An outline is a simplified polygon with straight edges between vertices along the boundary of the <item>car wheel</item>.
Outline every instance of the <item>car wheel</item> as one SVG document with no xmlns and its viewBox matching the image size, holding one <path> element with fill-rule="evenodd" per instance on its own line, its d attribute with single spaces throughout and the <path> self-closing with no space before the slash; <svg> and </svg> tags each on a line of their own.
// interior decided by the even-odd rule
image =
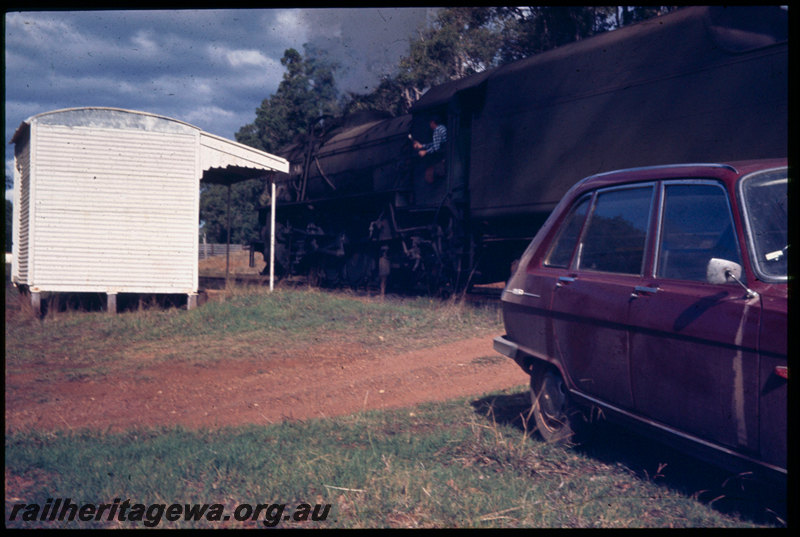
<svg viewBox="0 0 800 537">
<path fill-rule="evenodd" d="M 534 373 L 531 377 L 531 387 L 532 413 L 538 430 L 543 439 L 548 442 L 565 442 L 576 443 L 580 441 L 586 428 L 586 423 L 582 412 L 571 403 L 568 390 L 560 374 L 551 368 L 540 370 L 538 374 Z"/>
</svg>

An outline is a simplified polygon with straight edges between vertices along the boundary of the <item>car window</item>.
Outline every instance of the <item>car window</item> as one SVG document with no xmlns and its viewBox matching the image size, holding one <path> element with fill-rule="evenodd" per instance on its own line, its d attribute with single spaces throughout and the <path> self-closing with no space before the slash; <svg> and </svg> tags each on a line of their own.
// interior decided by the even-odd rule
<svg viewBox="0 0 800 537">
<path fill-rule="evenodd" d="M 568 267 L 579 236 L 582 225 L 585 219 L 591 197 L 587 196 L 578 202 L 566 219 L 562 223 L 557 236 L 544 262 L 545 266 L 564 268 Z"/>
<path fill-rule="evenodd" d="M 742 179 L 740 186 L 740 195 L 743 201 L 745 212 L 745 222 L 749 229 L 751 249 L 753 248 L 755 267 L 766 281 L 785 281 L 787 277 L 788 229 L 788 174 L 785 168 L 755 173 Z"/>
<path fill-rule="evenodd" d="M 617 189 L 599 192 L 581 241 L 579 250 L 578 269 L 629 274 L 641 274 L 643 267 L 645 245 L 653 195 L 653 185 L 641 187 Z"/>
<path fill-rule="evenodd" d="M 742 264 L 737 244 L 734 225 L 726 191 L 718 184 L 685 183 L 683 184 L 666 184 L 664 188 L 664 197 L 662 227 L 657 264 L 657 276 L 668 278 L 698 281 L 705 281 L 708 262 L 713 258 L 720 258 Z"/>
</svg>

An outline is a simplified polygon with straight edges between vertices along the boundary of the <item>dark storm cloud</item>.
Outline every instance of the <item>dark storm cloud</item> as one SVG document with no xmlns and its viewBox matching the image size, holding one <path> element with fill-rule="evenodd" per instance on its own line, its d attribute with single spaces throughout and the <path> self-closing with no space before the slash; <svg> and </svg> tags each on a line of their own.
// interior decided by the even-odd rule
<svg viewBox="0 0 800 537">
<path fill-rule="evenodd" d="M 342 89 L 363 92 L 378 82 L 407 50 L 409 40 L 426 21 L 429 9 L 351 9 L 123 11 L 48 12 L 11 12 L 5 14 L 6 168 L 8 173 L 13 147 L 7 144 L 22 121 L 35 114 L 62 108 L 85 106 L 110 106 L 156 113 L 191 123 L 209 132 L 233 139 L 238 128 L 254 120 L 256 107 L 276 90 L 285 70 L 279 61 L 287 47 L 302 51 L 304 43 L 322 47 L 342 66 L 337 78 Z"/>
<path fill-rule="evenodd" d="M 277 11 L 263 10 L 258 12 L 180 11 L 147 12 L 33 13 L 9 14 L 6 18 L 6 72 L 7 118 L 17 109 L 25 116 L 55 108 L 95 105 L 147 110 L 190 121 L 214 121 L 214 116 L 204 117 L 202 110 L 219 109 L 225 136 L 231 137 L 236 126 L 225 122 L 225 111 L 236 116 L 236 107 L 250 101 L 250 113 L 260 101 L 276 88 L 282 74 L 279 59 L 288 37 L 282 31 L 292 24 Z M 210 124 L 197 125 L 212 132 L 218 129 Z"/>
</svg>

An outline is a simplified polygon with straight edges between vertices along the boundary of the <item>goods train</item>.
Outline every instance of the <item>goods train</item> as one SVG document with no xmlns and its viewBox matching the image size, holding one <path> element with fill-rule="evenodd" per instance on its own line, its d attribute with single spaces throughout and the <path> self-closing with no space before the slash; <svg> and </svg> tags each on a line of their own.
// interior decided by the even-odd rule
<svg viewBox="0 0 800 537">
<path fill-rule="evenodd" d="M 399 117 L 354 117 L 332 129 L 320 121 L 303 141 L 280 151 L 291 163 L 289 175 L 280 180 L 275 201 L 269 198 L 259 212 L 262 235 L 259 248 L 269 249 L 270 203 L 276 203 L 276 274 L 306 276 L 318 284 L 375 285 L 382 283 L 401 288 L 447 293 L 473 284 L 505 280 L 513 263 L 568 188 L 583 177 L 603 171 L 666 163 L 723 161 L 786 156 L 788 149 L 788 11 L 777 7 L 686 7 L 670 14 L 589 38 L 519 61 L 429 89 L 406 115 Z M 444 165 L 433 166 L 418 155 L 411 140 L 431 140 L 430 118 L 440 116 L 447 128 Z"/>
</svg>

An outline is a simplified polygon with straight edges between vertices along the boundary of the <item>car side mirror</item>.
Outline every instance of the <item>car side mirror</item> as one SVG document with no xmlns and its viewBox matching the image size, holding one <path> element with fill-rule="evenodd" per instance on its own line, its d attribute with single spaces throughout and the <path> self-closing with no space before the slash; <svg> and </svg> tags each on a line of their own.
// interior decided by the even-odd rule
<svg viewBox="0 0 800 537">
<path fill-rule="evenodd" d="M 732 261 L 716 258 L 711 258 L 708 263 L 706 273 L 707 282 L 713 284 L 722 284 L 727 283 L 736 279 L 740 279 L 742 271 L 742 266 Z"/>
<path fill-rule="evenodd" d="M 723 259 L 713 258 L 708 261 L 706 272 L 706 279 L 708 283 L 715 284 L 722 284 L 734 281 L 745 289 L 747 298 L 753 298 L 759 295 L 747 287 L 741 280 L 742 270 L 742 266 L 735 262 Z"/>
</svg>

